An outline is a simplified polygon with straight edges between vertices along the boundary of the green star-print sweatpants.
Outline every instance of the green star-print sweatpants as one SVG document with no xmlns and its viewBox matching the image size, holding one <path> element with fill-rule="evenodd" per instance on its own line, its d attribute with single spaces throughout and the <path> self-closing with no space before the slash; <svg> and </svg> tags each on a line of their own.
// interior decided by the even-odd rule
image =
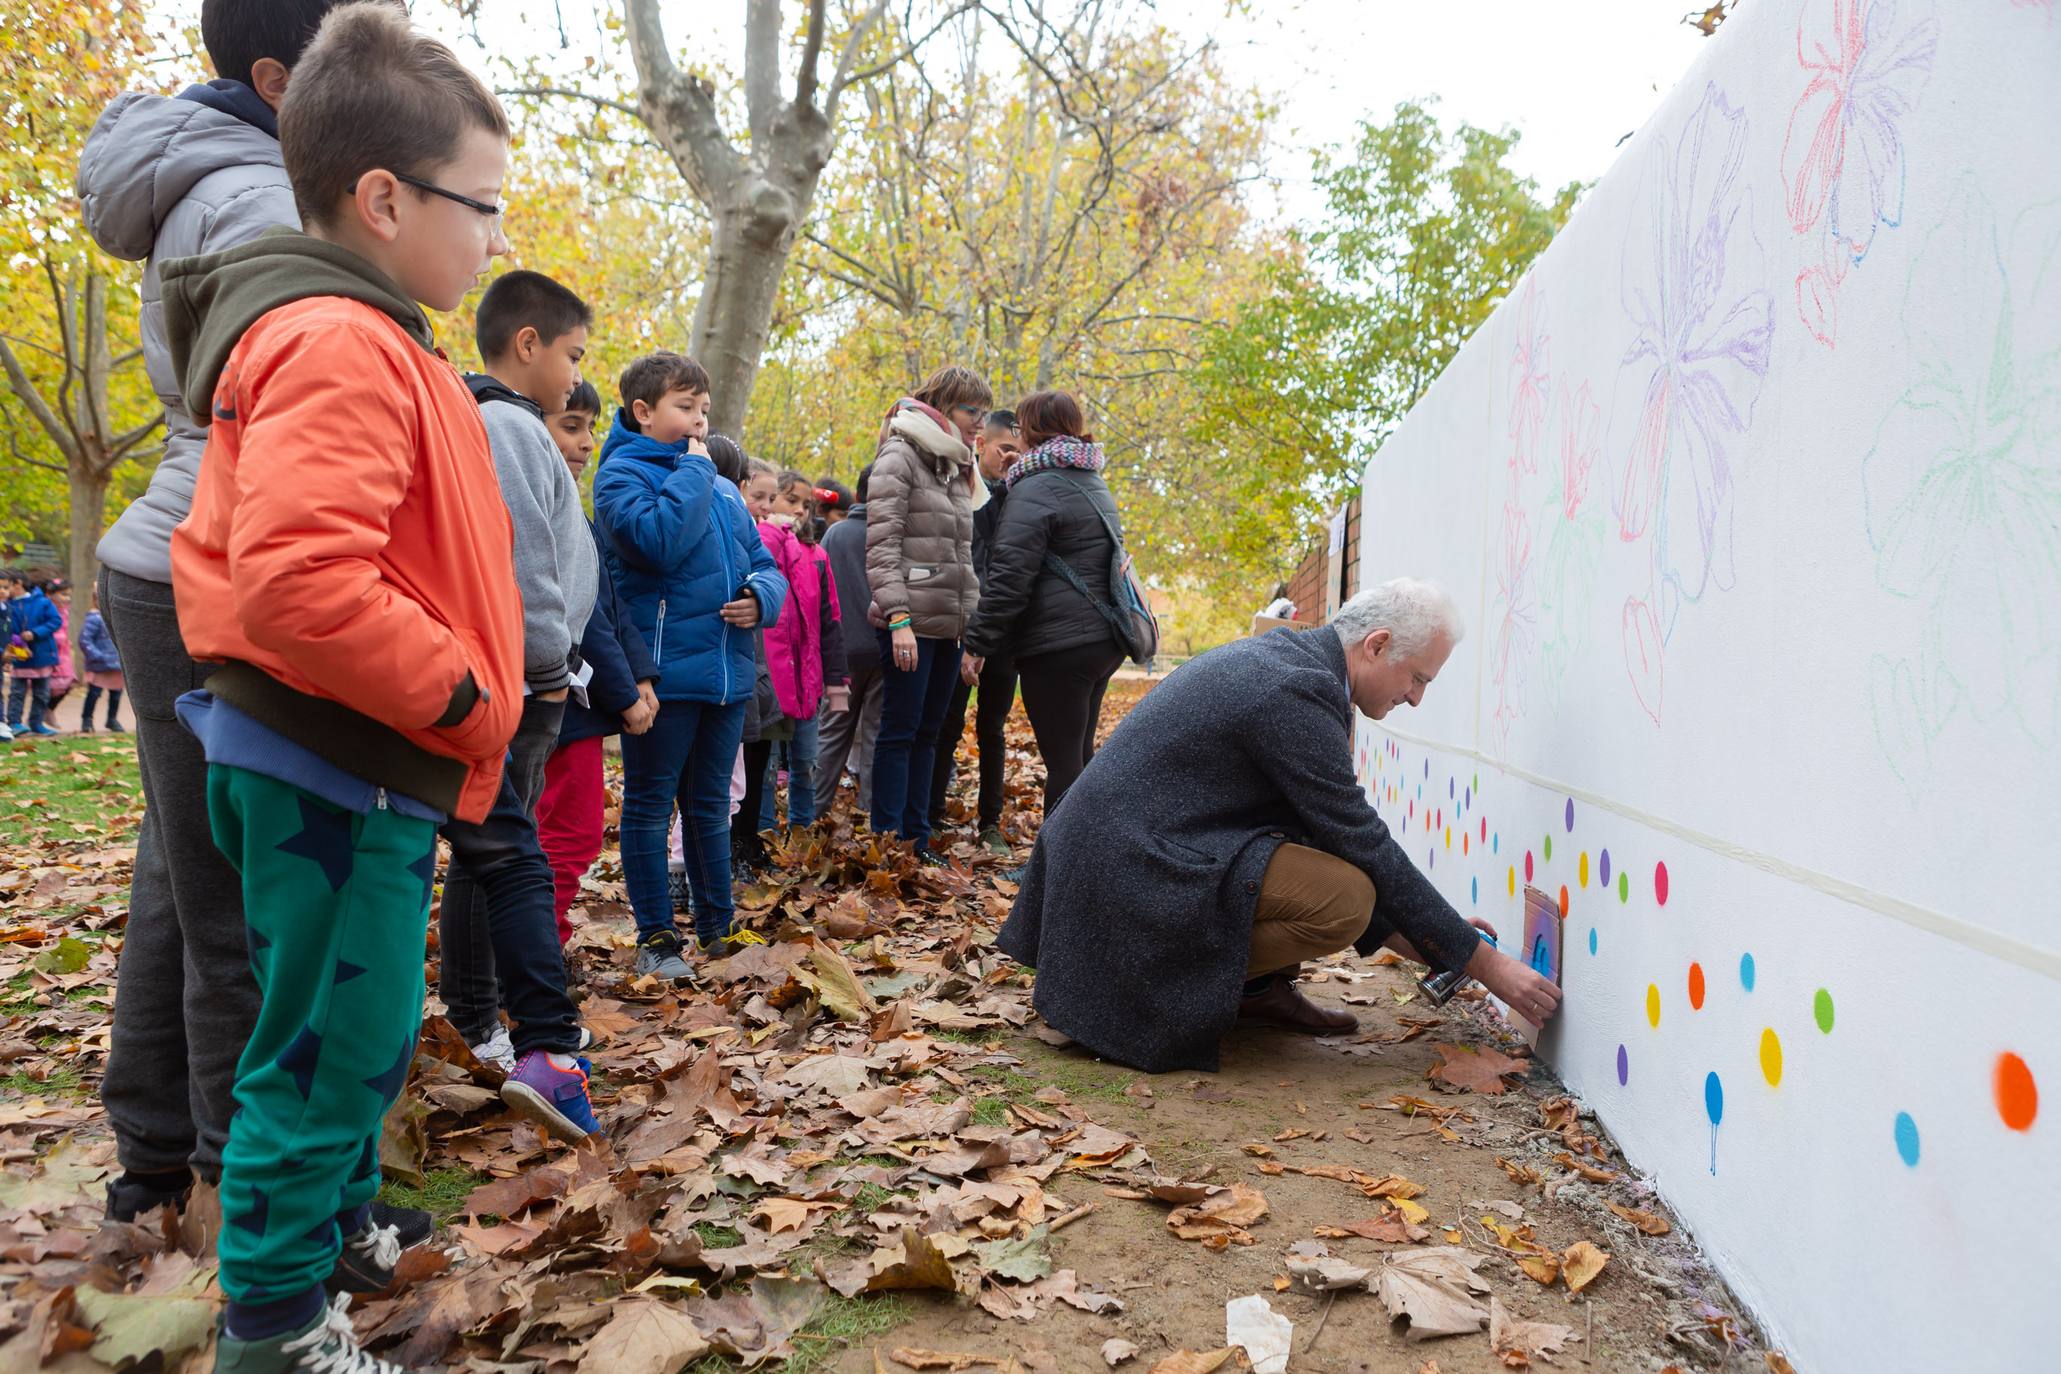
<svg viewBox="0 0 2061 1374">
<path fill-rule="evenodd" d="M 435 826 L 384 808 L 361 814 L 331 805 L 287 783 L 234 766 L 209 766 L 208 815 L 216 843 L 241 874 L 249 951 L 263 1006 L 238 1065 L 233 1116 L 220 1181 L 224 1223 L 218 1244 L 222 1288 L 235 1302 L 274 1302 L 321 1284 L 341 1252 L 338 1216 L 357 1212 L 378 1190 L 381 1119 L 406 1082 L 419 1032 L 424 996 L 424 944 L 435 853 Z"/>
</svg>

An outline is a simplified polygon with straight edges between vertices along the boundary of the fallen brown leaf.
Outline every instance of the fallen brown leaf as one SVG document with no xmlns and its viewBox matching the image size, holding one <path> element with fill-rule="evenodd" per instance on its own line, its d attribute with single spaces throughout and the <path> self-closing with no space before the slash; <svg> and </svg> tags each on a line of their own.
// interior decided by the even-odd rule
<svg viewBox="0 0 2061 1374">
<path fill-rule="evenodd" d="M 1669 1234 L 1672 1228 L 1666 1219 L 1656 1214 L 1608 1202 L 1605 1206 L 1612 1212 L 1646 1234 L 1656 1236 Z"/>
<path fill-rule="evenodd" d="M 889 1358 L 897 1363 L 916 1370 L 934 1370 L 939 1369 L 959 1371 L 981 1365 L 999 1367 L 1009 1358 L 962 1353 L 948 1353 L 908 1347 L 898 1347 L 890 1352 Z"/>
<path fill-rule="evenodd" d="M 1571 1328 L 1557 1323 L 1527 1321 L 1512 1316 L 1497 1299 L 1492 1298 L 1489 1313 L 1491 1347 L 1508 1366 L 1511 1356 L 1520 1357 L 1520 1362 L 1510 1367 L 1524 1368 L 1532 1356 L 1550 1359 L 1550 1354 L 1559 1352 L 1567 1341 L 1581 1339 Z"/>
<path fill-rule="evenodd" d="M 1588 1241 L 1579 1241 L 1562 1252 L 1563 1276 L 1567 1287 L 1574 1292 L 1580 1292 L 1602 1272 L 1610 1256 Z"/>
<path fill-rule="evenodd" d="M 1206 1352 L 1179 1351 L 1158 1361 L 1151 1367 L 1150 1374 L 1209 1374 L 1225 1365 L 1237 1353 L 1238 1347 L 1227 1347 Z"/>
<path fill-rule="evenodd" d="M 1455 1089 L 1493 1095 L 1507 1092 L 1508 1086 L 1503 1076 L 1528 1072 L 1531 1066 L 1528 1061 L 1511 1058 L 1493 1050 L 1441 1044 L 1434 1047 L 1443 1061 L 1426 1072 L 1433 1082 Z"/>
<path fill-rule="evenodd" d="M 608 1323 L 587 1342 L 578 1366 L 579 1374 L 671 1374 L 710 1349 L 710 1343 L 688 1317 L 669 1303 L 645 1298 L 625 1298 L 614 1303 Z"/>
</svg>

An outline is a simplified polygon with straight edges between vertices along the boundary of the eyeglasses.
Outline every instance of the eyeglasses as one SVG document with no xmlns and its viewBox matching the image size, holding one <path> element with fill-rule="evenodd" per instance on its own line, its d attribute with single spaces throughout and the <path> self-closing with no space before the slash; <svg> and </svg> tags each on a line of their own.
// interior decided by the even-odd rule
<svg viewBox="0 0 2061 1374">
<path fill-rule="evenodd" d="M 398 181 L 425 193 L 457 203 L 475 211 L 489 220 L 490 231 L 500 233 L 505 207 L 477 200 L 441 187 L 427 181 L 393 171 L 392 175 Z M 346 190 L 345 195 L 355 195 L 358 186 L 355 180 Z"/>
</svg>

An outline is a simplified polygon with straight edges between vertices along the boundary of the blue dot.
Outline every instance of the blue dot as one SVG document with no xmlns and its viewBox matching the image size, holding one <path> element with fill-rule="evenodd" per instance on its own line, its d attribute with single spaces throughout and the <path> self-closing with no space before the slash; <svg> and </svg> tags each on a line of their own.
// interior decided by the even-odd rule
<svg viewBox="0 0 2061 1374">
<path fill-rule="evenodd" d="M 1704 1090 L 1707 1117 L 1713 1126 L 1720 1124 L 1723 1112 L 1723 1091 L 1721 1082 L 1717 1073 L 1713 1071 L 1707 1074 Z"/>
<path fill-rule="evenodd" d="M 1473 903 L 1478 905 L 1478 877 L 1470 878 L 1470 896 Z"/>
<path fill-rule="evenodd" d="M 1596 928 L 1591 927 L 1588 936 L 1588 941 L 1589 951 L 1592 956 L 1596 955 L 1598 947 L 1598 937 Z"/>
<path fill-rule="evenodd" d="M 1918 1129 L 1914 1120 L 1908 1112 L 1899 1112 L 1895 1118 L 1894 1131 L 1896 1147 L 1900 1157 L 1907 1166 L 1916 1167 L 1920 1157 L 1920 1143 Z"/>
<path fill-rule="evenodd" d="M 1499 853 L 1499 832 L 1492 834 L 1492 853 Z"/>
<path fill-rule="evenodd" d="M 1756 976 L 1755 964 L 1752 953 L 1743 953 L 1740 962 L 1739 974 L 1742 985 L 1745 990 L 1750 992 L 1754 989 Z"/>
</svg>

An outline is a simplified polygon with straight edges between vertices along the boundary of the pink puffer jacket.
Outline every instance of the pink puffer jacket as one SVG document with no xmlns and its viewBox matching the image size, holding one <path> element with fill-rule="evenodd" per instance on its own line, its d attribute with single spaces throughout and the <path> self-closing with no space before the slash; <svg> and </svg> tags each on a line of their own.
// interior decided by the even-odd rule
<svg viewBox="0 0 2061 1374">
<path fill-rule="evenodd" d="M 791 589 L 777 621 L 764 632 L 768 666 L 783 713 L 792 718 L 807 719 L 815 715 L 825 688 L 824 631 L 840 618 L 834 580 L 827 575 L 828 561 L 820 547 L 803 545 L 787 527 L 761 521 L 758 531 Z"/>
</svg>

